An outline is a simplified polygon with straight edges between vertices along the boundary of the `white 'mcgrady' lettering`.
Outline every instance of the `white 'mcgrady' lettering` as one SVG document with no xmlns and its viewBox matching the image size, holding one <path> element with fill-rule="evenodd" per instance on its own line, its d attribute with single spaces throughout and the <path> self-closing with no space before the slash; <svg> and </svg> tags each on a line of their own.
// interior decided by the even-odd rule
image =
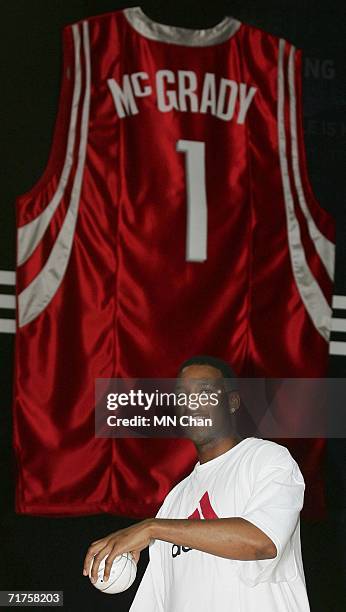
<svg viewBox="0 0 346 612">
<path fill-rule="evenodd" d="M 206 73 L 205 75 L 202 92 L 200 110 L 201 113 L 205 113 L 209 112 L 213 115 L 217 114 L 216 113 L 216 89 L 215 78 L 214 74 L 210 73 Z"/>
<path fill-rule="evenodd" d="M 197 89 L 197 78 L 195 73 L 191 71 L 179 70 L 178 73 L 178 81 L 179 103 L 179 110 L 184 111 L 190 110 L 192 112 L 199 112 L 197 94 L 195 93 Z M 189 101 L 189 106 L 187 102 L 187 101 Z"/>
<path fill-rule="evenodd" d="M 173 72 L 169 70 L 159 70 L 156 74 L 156 85 L 157 101 L 158 109 L 162 112 L 168 112 L 174 109 L 179 110 L 175 91 L 170 91 L 168 85 L 175 82 L 175 77 Z"/>
<path fill-rule="evenodd" d="M 178 70 L 177 73 L 166 69 L 156 71 L 154 87 L 150 82 L 149 75 L 143 71 L 123 75 L 121 87 L 114 78 L 108 79 L 108 83 L 113 99 L 117 115 L 122 118 L 140 113 L 136 99 L 150 96 L 156 93 L 156 103 L 159 111 L 165 113 L 175 110 L 182 112 L 203 113 L 208 113 L 224 121 L 234 120 L 239 124 L 244 124 L 248 111 L 257 91 L 256 87 L 230 79 L 217 77 L 212 73 L 205 73 L 199 94 L 198 79 L 196 73 L 190 70 Z"/>
<path fill-rule="evenodd" d="M 134 95 L 137 97 L 142 97 L 150 95 L 152 93 L 152 89 L 150 85 L 143 85 L 143 88 L 141 88 L 140 80 L 145 81 L 143 80 L 148 80 L 148 76 L 147 73 L 143 72 L 136 72 L 138 73 L 133 73 L 131 76 L 131 80 L 133 88 Z"/>
<path fill-rule="evenodd" d="M 116 110 L 119 117 L 122 118 L 129 114 L 133 115 L 139 113 L 136 103 L 133 91 L 132 89 L 129 75 L 125 74 L 123 77 L 123 82 L 121 88 L 115 79 L 109 79 L 108 82 L 113 98 Z"/>
</svg>

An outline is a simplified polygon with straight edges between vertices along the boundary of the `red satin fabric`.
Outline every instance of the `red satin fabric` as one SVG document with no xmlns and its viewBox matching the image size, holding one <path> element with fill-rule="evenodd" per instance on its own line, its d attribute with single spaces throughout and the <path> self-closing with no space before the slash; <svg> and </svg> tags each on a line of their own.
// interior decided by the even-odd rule
<svg viewBox="0 0 346 612">
<path fill-rule="evenodd" d="M 108 512 L 135 517 L 152 516 L 173 484 L 189 472 L 197 458 L 192 444 L 183 440 L 99 439 L 94 438 L 94 379 L 104 377 L 174 377 L 181 362 L 194 354 L 205 353 L 228 359 L 239 376 L 317 377 L 325 375 L 329 346 L 316 329 L 303 304 L 292 272 L 278 148 L 277 103 L 278 39 L 244 24 L 229 41 L 209 47 L 187 47 L 149 40 L 134 30 L 120 12 L 89 20 L 92 84 L 87 149 L 77 223 L 69 262 L 60 287 L 46 308 L 32 321 L 17 330 L 14 390 L 14 442 L 17 464 L 16 512 L 43 515 L 75 515 Z M 155 94 L 137 100 L 139 113 L 119 120 L 106 79 L 113 78 L 121 83 L 122 75 L 143 70 L 153 84 L 157 70 L 165 68 L 175 72 L 188 69 L 196 73 L 200 90 L 206 72 L 215 74 L 216 84 L 223 77 L 258 88 L 244 124 L 219 119 L 205 112 L 158 112 Z M 205 141 L 206 190 L 208 205 L 208 258 L 204 263 L 186 262 L 186 191 L 185 156 L 175 150 L 178 139 Z M 39 184 L 17 200 L 17 225 L 22 226 L 39 216 L 54 195 L 62 169 L 67 139 L 67 119 L 71 105 L 73 68 L 71 27 L 64 30 L 65 60 L 60 107 L 50 162 Z M 36 250 L 18 270 L 17 294 L 27 287 L 45 265 L 66 215 L 78 162 L 81 113 L 80 107 L 71 175 L 61 202 Z M 297 441 L 289 444 L 307 479 L 306 510 L 310 516 L 320 516 L 324 506 L 323 484 L 320 472 L 324 440 Z M 330 303 L 332 286 L 319 259 L 294 195 L 302 240 L 312 270 Z M 301 170 L 310 208 L 318 227 L 332 240 L 334 236 L 333 220 L 314 201 L 303 160 Z M 86 81 L 84 59 L 82 63 L 82 90 Z M 299 73 L 300 53 L 295 62 Z"/>
</svg>

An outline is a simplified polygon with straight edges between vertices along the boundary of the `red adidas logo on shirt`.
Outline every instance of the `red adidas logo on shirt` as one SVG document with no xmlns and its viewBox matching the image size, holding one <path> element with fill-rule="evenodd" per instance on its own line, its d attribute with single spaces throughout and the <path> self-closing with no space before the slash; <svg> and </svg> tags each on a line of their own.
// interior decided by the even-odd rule
<svg viewBox="0 0 346 612">
<path fill-rule="evenodd" d="M 198 505 L 194 512 L 187 519 L 202 519 L 200 518 L 209 519 L 214 519 L 219 518 L 212 507 L 207 490 L 200 500 Z"/>
<path fill-rule="evenodd" d="M 211 504 L 208 492 L 206 491 L 198 503 L 197 507 L 194 512 L 187 518 L 192 520 L 205 519 L 215 519 L 219 518 L 215 512 Z M 183 552 L 187 552 L 193 549 L 192 548 L 172 544 L 172 557 L 174 558 L 178 556 Z"/>
</svg>

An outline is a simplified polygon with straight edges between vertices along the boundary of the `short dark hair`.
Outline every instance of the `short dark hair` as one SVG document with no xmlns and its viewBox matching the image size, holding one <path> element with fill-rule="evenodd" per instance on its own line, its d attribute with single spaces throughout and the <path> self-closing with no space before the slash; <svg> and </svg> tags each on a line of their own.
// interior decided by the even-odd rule
<svg viewBox="0 0 346 612">
<path fill-rule="evenodd" d="M 231 379 L 231 385 L 233 390 L 238 389 L 237 381 L 237 377 L 234 371 L 228 362 L 220 358 L 208 355 L 196 355 L 184 361 L 180 366 L 178 372 L 178 376 L 185 367 L 193 365 L 208 365 L 212 366 L 220 371 L 225 379 Z"/>
</svg>

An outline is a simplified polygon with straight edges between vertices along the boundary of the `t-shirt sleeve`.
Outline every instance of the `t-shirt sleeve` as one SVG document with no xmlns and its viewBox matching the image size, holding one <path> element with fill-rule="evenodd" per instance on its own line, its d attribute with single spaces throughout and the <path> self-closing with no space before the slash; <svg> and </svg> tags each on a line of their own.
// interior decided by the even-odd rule
<svg viewBox="0 0 346 612">
<path fill-rule="evenodd" d="M 264 453 L 264 457 L 258 456 L 252 466 L 253 472 L 252 492 L 243 512 L 240 516 L 253 524 L 263 531 L 275 544 L 278 554 L 272 559 L 245 561 L 236 561 L 236 569 L 240 578 L 249 586 L 254 586 L 259 583 L 268 581 L 275 582 L 294 580 L 297 573 L 297 561 L 296 556 L 300 550 L 299 514 L 303 505 L 305 484 L 299 467 L 286 448 L 278 445 L 272 448 L 268 447 Z"/>
</svg>

